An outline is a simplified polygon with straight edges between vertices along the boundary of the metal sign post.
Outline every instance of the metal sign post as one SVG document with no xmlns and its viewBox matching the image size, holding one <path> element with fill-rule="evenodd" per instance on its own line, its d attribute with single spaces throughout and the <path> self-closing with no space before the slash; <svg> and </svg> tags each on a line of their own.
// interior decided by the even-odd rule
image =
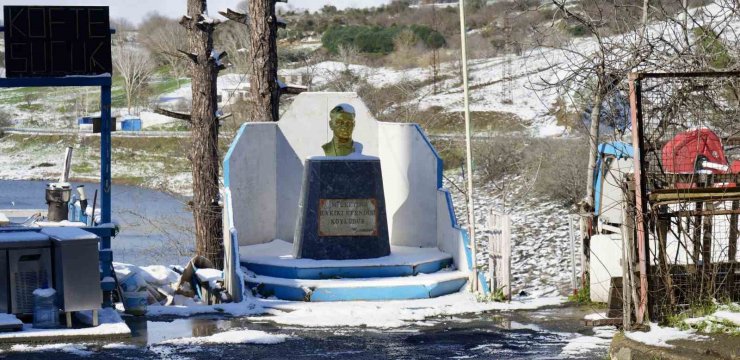
<svg viewBox="0 0 740 360">
<path fill-rule="evenodd" d="M 101 171 L 100 175 L 101 215 L 99 226 L 84 228 L 100 237 L 101 286 L 104 294 L 103 306 L 111 307 L 110 293 L 114 288 L 111 245 L 111 238 L 114 234 L 114 227 L 106 225 L 111 222 L 111 100 L 112 70 L 110 37 L 114 30 L 110 29 L 108 6 L 83 7 L 43 6 L 4 6 L 5 26 L 0 28 L 4 34 L 6 53 L 6 78 L 0 78 L 0 88 L 25 87 L 100 87 L 101 119 Z"/>
</svg>

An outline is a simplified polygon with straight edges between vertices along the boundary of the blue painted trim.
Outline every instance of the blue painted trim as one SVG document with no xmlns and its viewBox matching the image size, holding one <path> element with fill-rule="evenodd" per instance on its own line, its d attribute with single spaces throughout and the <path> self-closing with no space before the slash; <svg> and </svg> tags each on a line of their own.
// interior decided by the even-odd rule
<svg viewBox="0 0 740 360">
<path fill-rule="evenodd" d="M 266 297 L 273 296 L 283 300 L 320 302 L 341 301 L 356 301 L 361 300 L 372 301 L 419 299 L 432 298 L 458 292 L 467 282 L 467 277 L 439 281 L 431 285 L 417 284 L 355 287 L 357 286 L 339 287 L 323 287 L 319 286 L 312 289 L 289 285 L 275 284 L 267 282 L 262 283 L 249 279 L 245 280 L 248 286 L 261 295 Z"/>
<path fill-rule="evenodd" d="M 443 181 L 443 161 L 438 153 L 431 143 L 429 139 L 421 128 L 418 124 L 413 124 L 416 129 L 419 133 L 427 145 L 431 150 L 436 159 L 437 163 L 437 189 L 442 188 Z"/>
<path fill-rule="evenodd" d="M 0 88 L 17 87 L 70 87 L 93 86 L 111 86 L 112 82 L 110 75 L 100 75 L 98 76 L 76 76 L 54 77 L 13 78 L 0 78 Z"/>
<path fill-rule="evenodd" d="M 473 262 L 471 245 L 468 231 L 464 229 L 460 229 L 463 239 L 463 245 L 466 255 L 466 257 L 468 265 L 468 270 L 472 271 L 474 262 Z"/>
<path fill-rule="evenodd" d="M 230 145 L 228 150 L 224 158 L 223 167 L 224 187 L 229 189 L 230 183 L 230 168 L 229 163 L 231 158 L 240 139 L 244 133 L 248 123 L 243 123 L 239 129 L 236 136 Z"/>
<path fill-rule="evenodd" d="M 428 262 L 417 264 L 414 268 L 414 275 L 423 274 L 429 274 L 434 273 L 444 268 L 446 268 L 452 265 L 453 261 L 452 256 L 451 258 L 438 261 Z"/>
<path fill-rule="evenodd" d="M 236 290 L 234 294 L 231 294 L 233 298 L 234 302 L 239 302 L 243 301 L 244 280 L 241 275 L 240 264 L 235 261 L 232 261 L 232 269 L 229 270 L 233 272 L 234 279 L 232 280 L 236 282 L 235 286 Z M 239 259 L 239 255 L 238 236 L 237 230 L 233 227 L 229 229 L 232 249 L 232 255 L 235 259 Z"/>
<path fill-rule="evenodd" d="M 392 277 L 413 276 L 422 273 L 434 273 L 452 264 L 452 257 L 446 259 L 435 261 L 430 261 L 414 265 L 369 266 L 345 267 L 301 268 L 268 264 L 241 262 L 241 266 L 245 266 L 251 271 L 259 275 L 281 278 L 292 279 L 312 279 L 316 280 L 323 279 L 348 278 L 383 278 Z"/>
<path fill-rule="evenodd" d="M 429 297 L 433 298 L 454 293 L 459 291 L 464 286 L 468 279 L 457 279 L 439 283 L 432 287 L 430 290 Z"/>
<path fill-rule="evenodd" d="M 634 157 L 634 150 L 632 145 L 630 144 L 619 141 L 615 141 L 613 142 L 603 143 L 598 146 L 598 152 L 596 165 L 594 169 L 594 215 L 598 216 L 600 212 L 601 200 L 601 190 L 603 179 L 603 175 L 601 170 L 604 155 L 613 156 L 619 159 L 628 159 Z"/>
<path fill-rule="evenodd" d="M 481 272 L 478 272 L 478 281 L 480 286 L 479 288 L 483 293 L 484 294 L 490 294 L 491 290 L 489 286 L 489 282 L 487 280 L 485 273 Z"/>
<path fill-rule="evenodd" d="M 456 216 L 454 209 L 451 193 L 446 189 L 441 189 L 445 194 L 446 201 L 448 212 L 451 222 L 451 226 L 454 228 L 460 229 Z"/>
<path fill-rule="evenodd" d="M 429 286 L 420 284 L 416 285 L 387 286 L 367 287 L 345 287 L 317 288 L 310 294 L 310 302 L 351 301 L 360 301 L 403 300 L 432 298 L 456 292 L 465 284 L 466 279 L 452 279 Z"/>
<path fill-rule="evenodd" d="M 416 299 L 429 298 L 429 291 L 427 287 L 423 285 L 403 285 L 405 286 L 387 287 L 345 288 L 319 288 L 313 291 L 310 298 L 310 302 L 350 301 L 355 300 L 365 300 L 369 301 L 378 300 L 395 300 Z"/>
</svg>

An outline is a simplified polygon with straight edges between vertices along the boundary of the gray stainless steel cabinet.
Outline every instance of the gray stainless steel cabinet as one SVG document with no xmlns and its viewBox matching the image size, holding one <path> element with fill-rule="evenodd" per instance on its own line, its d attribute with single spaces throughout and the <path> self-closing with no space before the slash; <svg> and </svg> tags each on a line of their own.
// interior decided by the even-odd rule
<svg viewBox="0 0 740 360">
<path fill-rule="evenodd" d="M 89 232 L 76 228 L 64 227 L 44 228 L 41 233 L 51 237 L 54 254 L 54 274 L 58 305 L 65 312 L 100 309 L 103 298 L 100 284 L 99 253 L 98 246 L 100 238 Z"/>
<path fill-rule="evenodd" d="M 49 237 L 34 231 L 20 231 L 18 232 L 0 232 L 0 311 L 7 313 L 20 314 L 31 314 L 33 310 L 33 291 L 38 288 L 53 286 L 50 246 Z"/>
</svg>

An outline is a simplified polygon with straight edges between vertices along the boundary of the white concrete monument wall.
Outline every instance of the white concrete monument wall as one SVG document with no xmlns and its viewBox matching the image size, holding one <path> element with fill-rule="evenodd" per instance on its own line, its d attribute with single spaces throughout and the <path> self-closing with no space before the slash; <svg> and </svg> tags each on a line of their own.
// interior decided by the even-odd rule
<svg viewBox="0 0 740 360">
<path fill-rule="evenodd" d="M 304 93 L 297 96 L 291 106 L 277 123 L 246 123 L 232 144 L 224 164 L 224 182 L 231 192 L 234 223 L 241 246 L 265 243 L 278 238 L 292 243 L 296 224 L 305 158 L 324 154 L 321 145 L 331 140 L 332 134 L 328 126 L 329 110 L 341 103 L 348 103 L 356 109 L 356 123 L 352 138 L 363 145 L 362 154 L 380 157 L 382 170 L 391 245 L 427 247 L 437 247 L 454 255 L 457 266 L 464 270 L 468 266 L 460 267 L 464 252 L 460 245 L 461 233 L 455 223 L 448 200 L 440 189 L 442 163 L 416 124 L 378 122 L 355 93 Z"/>
</svg>

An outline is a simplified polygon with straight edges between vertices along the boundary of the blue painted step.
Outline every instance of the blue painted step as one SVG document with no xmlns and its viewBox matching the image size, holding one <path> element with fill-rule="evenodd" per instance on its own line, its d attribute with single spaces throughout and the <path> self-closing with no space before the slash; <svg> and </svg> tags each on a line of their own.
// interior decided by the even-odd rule
<svg viewBox="0 0 740 360">
<path fill-rule="evenodd" d="M 239 264 L 258 275 L 277 278 L 292 279 L 304 279 L 309 280 L 347 278 L 377 278 L 400 277 L 434 273 L 451 266 L 454 262 L 451 256 L 434 248 L 417 248 L 392 246 L 392 251 L 390 256 L 371 259 L 345 260 L 326 260 L 296 259 L 292 257 L 292 244 L 280 240 L 276 240 L 271 243 L 244 247 L 240 249 L 241 260 Z"/>
<path fill-rule="evenodd" d="M 278 278 L 253 274 L 248 274 L 245 280 L 248 286 L 264 297 L 275 296 L 280 299 L 298 301 L 325 302 L 329 301 L 390 300 L 400 300 L 432 298 L 457 292 L 464 286 L 468 279 L 468 274 L 458 271 L 443 271 L 432 274 L 423 274 L 415 276 L 384 278 L 357 279 L 303 280 Z"/>
</svg>

